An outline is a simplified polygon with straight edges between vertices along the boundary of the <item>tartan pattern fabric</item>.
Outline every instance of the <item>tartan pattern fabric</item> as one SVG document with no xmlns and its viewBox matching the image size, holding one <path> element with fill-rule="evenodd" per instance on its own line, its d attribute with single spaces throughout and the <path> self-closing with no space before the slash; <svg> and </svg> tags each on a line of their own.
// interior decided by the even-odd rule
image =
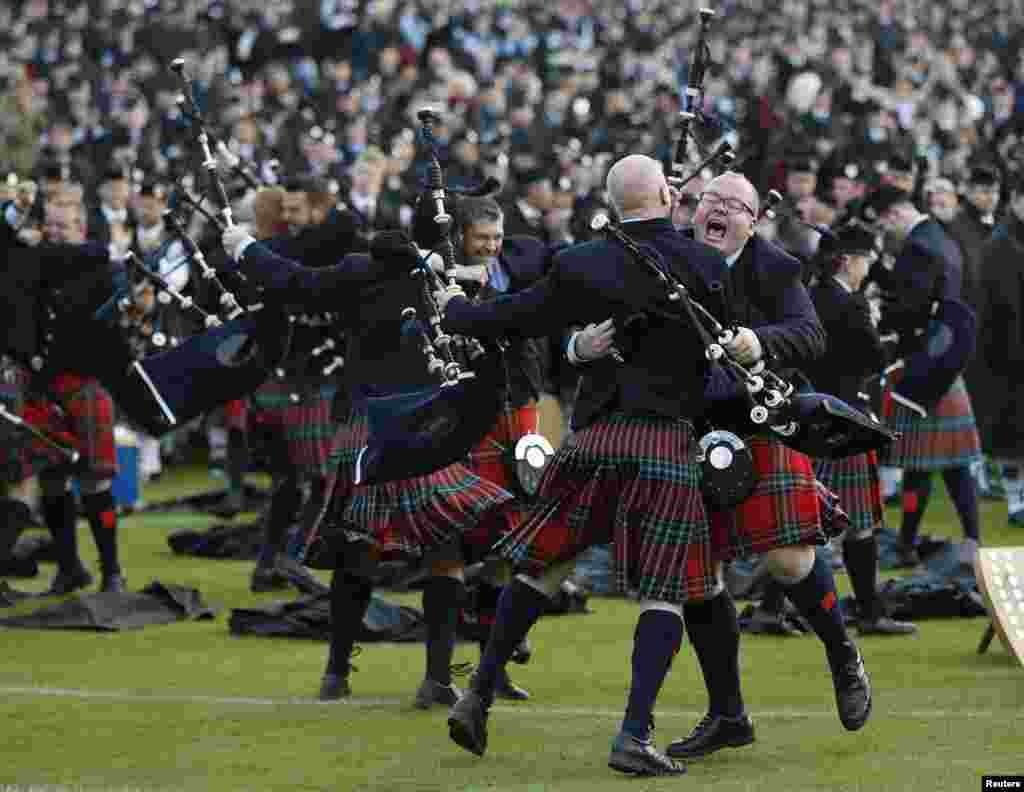
<svg viewBox="0 0 1024 792">
<path fill-rule="evenodd" d="M 354 485 L 356 462 L 369 437 L 366 412 L 354 407 L 347 421 L 338 426 L 328 466 L 326 506 L 309 538 L 308 546 L 330 541 L 340 533 L 348 541 L 366 541 L 372 543 L 380 555 L 397 554 L 419 556 L 434 548 L 457 542 L 469 558 L 482 557 L 496 541 L 516 524 L 515 511 L 505 507 L 513 505 L 513 496 L 501 487 L 480 478 L 463 465 L 454 464 L 425 476 L 373 485 Z"/>
<path fill-rule="evenodd" d="M 498 552 L 528 574 L 539 577 L 549 565 L 574 558 L 592 545 L 614 543 L 615 585 L 620 592 L 636 592 L 641 598 L 679 603 L 702 599 L 715 589 L 709 527 L 701 493 L 696 441 L 690 424 L 658 416 L 614 413 L 569 436 L 550 462 L 542 478 L 537 497 L 523 523 L 496 546 Z"/>
<path fill-rule="evenodd" d="M 118 474 L 118 467 L 114 435 L 114 403 L 109 393 L 94 379 L 65 374 L 56 377 L 49 390 L 56 398 L 56 404 L 47 404 L 31 411 L 31 422 L 40 429 L 58 436 L 69 436 L 81 457 L 76 469 L 101 479 L 112 479 Z M 39 450 L 45 459 L 53 461 L 60 460 L 51 450 Z"/>
<path fill-rule="evenodd" d="M 329 459 L 335 434 L 335 425 L 331 417 L 332 400 L 336 389 L 333 385 L 319 386 L 295 403 L 290 396 L 297 391 L 292 383 L 270 380 L 262 385 L 251 397 L 251 416 L 253 423 L 263 429 L 279 434 L 289 467 L 304 473 L 323 475 L 327 473 Z"/>
<path fill-rule="evenodd" d="M 963 378 L 959 377 L 926 418 L 889 399 L 884 399 L 884 416 L 888 427 L 902 435 L 881 454 L 882 464 L 913 470 L 938 470 L 969 465 L 981 459 L 980 440 L 970 399 Z"/>
<path fill-rule="evenodd" d="M 819 481 L 835 493 L 842 508 L 849 517 L 851 535 L 874 530 L 885 526 L 883 504 L 881 500 L 877 453 L 872 451 L 841 459 L 815 460 L 814 469 Z"/>
<path fill-rule="evenodd" d="M 539 412 L 536 404 L 532 403 L 520 408 L 501 412 L 492 431 L 470 452 L 467 467 L 482 478 L 492 482 L 509 491 L 513 491 L 517 485 L 514 462 L 510 462 L 517 442 L 524 435 L 538 432 L 539 422 Z"/>
<path fill-rule="evenodd" d="M 848 524 L 835 496 L 816 480 L 810 458 L 786 446 L 774 437 L 757 435 L 744 438 L 752 453 L 756 484 L 750 496 L 731 510 L 710 511 L 711 535 L 714 557 L 718 560 L 729 561 L 786 546 L 824 544 L 830 536 L 839 534 Z"/>
</svg>

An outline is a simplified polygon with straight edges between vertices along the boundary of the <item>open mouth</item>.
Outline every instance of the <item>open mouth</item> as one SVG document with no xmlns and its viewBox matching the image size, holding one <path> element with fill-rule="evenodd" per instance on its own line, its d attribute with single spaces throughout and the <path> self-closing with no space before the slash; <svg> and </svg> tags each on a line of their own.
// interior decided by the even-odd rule
<svg viewBox="0 0 1024 792">
<path fill-rule="evenodd" d="M 709 243 L 714 243 L 723 241 L 727 233 L 727 224 L 721 220 L 712 218 L 706 222 L 705 231 L 705 241 Z"/>
</svg>

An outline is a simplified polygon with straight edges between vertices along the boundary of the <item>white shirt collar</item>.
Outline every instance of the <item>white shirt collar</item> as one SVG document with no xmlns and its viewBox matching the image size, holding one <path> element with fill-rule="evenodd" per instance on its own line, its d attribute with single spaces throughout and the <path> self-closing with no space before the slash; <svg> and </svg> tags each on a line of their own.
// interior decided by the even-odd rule
<svg viewBox="0 0 1024 792">
<path fill-rule="evenodd" d="M 847 293 L 853 293 L 853 289 L 844 281 L 837 276 L 833 276 L 833 280 L 840 285 L 841 288 Z"/>
</svg>

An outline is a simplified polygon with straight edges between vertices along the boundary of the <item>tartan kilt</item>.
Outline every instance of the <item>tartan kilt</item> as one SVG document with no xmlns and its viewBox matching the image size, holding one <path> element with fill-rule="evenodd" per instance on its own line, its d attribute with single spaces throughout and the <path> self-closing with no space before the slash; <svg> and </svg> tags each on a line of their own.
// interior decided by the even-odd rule
<svg viewBox="0 0 1024 792">
<path fill-rule="evenodd" d="M 69 437 L 73 446 L 80 452 L 81 458 L 76 467 L 76 472 L 85 473 L 100 479 L 112 479 L 118 474 L 118 467 L 114 434 L 114 403 L 106 389 L 95 379 L 64 374 L 56 377 L 49 390 L 56 398 L 56 403 L 32 403 L 27 409 L 28 419 L 36 428 L 57 436 Z M 40 453 L 45 461 L 40 463 L 40 469 L 65 460 L 49 449 L 39 448 L 33 454 Z"/>
<path fill-rule="evenodd" d="M 548 464 L 526 520 L 495 547 L 496 551 L 527 573 L 538 578 L 551 564 L 571 560 L 592 545 L 614 543 L 615 580 L 618 592 L 637 592 L 641 598 L 679 603 L 706 598 L 715 588 L 708 521 L 700 488 L 700 469 L 697 459 L 698 448 L 691 424 L 661 416 L 614 413 L 569 436 Z"/>
<path fill-rule="evenodd" d="M 883 415 L 889 428 L 902 434 L 881 455 L 881 464 L 908 469 L 927 471 L 967 466 L 981 459 L 980 440 L 969 395 L 962 377 L 958 378 L 925 419 L 889 398 L 883 400 Z"/>
<path fill-rule="evenodd" d="M 884 527 L 884 511 L 880 490 L 877 452 L 871 451 L 839 459 L 819 459 L 814 462 L 815 475 L 821 483 L 837 494 L 841 506 L 850 519 L 849 536 Z"/>
<path fill-rule="evenodd" d="M 513 456 L 515 445 L 522 436 L 539 431 L 539 411 L 536 403 L 532 403 L 514 410 L 501 412 L 494 427 L 469 454 L 466 466 L 477 475 L 509 491 L 515 491 L 518 485 Z"/>
<path fill-rule="evenodd" d="M 824 544 L 847 528 L 848 522 L 845 513 L 839 508 L 836 496 L 816 480 L 810 458 L 786 446 L 774 437 L 755 435 L 744 439 L 752 452 L 755 480 L 754 489 L 744 501 L 731 509 L 710 512 L 711 538 L 715 560 L 729 561 L 787 546 Z"/>
<path fill-rule="evenodd" d="M 335 425 L 330 415 L 336 385 L 322 385 L 303 395 L 302 399 L 296 403 L 290 397 L 297 391 L 293 384 L 270 379 L 251 396 L 251 416 L 254 427 L 270 432 L 281 444 L 289 468 L 316 475 L 325 475 L 328 471 L 328 463 L 335 434 Z"/>
<path fill-rule="evenodd" d="M 495 542 L 518 523 L 512 495 L 500 487 L 479 477 L 463 465 L 457 463 L 424 476 L 372 485 L 354 484 L 356 462 L 368 439 L 367 415 L 364 410 L 353 408 L 349 418 L 338 427 L 328 467 L 326 506 L 309 538 L 308 548 L 312 556 L 316 544 L 334 545 L 339 537 L 345 541 L 371 543 L 380 558 L 395 555 L 420 557 L 432 549 L 458 543 L 468 560 L 483 557 Z"/>
</svg>

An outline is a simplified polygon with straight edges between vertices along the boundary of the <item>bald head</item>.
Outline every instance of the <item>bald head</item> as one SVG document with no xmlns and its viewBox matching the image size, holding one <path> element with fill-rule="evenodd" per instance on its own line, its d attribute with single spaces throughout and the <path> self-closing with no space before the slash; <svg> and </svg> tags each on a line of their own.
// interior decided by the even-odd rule
<svg viewBox="0 0 1024 792">
<path fill-rule="evenodd" d="M 642 155 L 629 155 L 616 162 L 609 170 L 606 185 L 610 200 L 622 219 L 642 219 L 668 216 L 671 210 L 671 195 L 660 165 L 655 159 Z"/>
</svg>

